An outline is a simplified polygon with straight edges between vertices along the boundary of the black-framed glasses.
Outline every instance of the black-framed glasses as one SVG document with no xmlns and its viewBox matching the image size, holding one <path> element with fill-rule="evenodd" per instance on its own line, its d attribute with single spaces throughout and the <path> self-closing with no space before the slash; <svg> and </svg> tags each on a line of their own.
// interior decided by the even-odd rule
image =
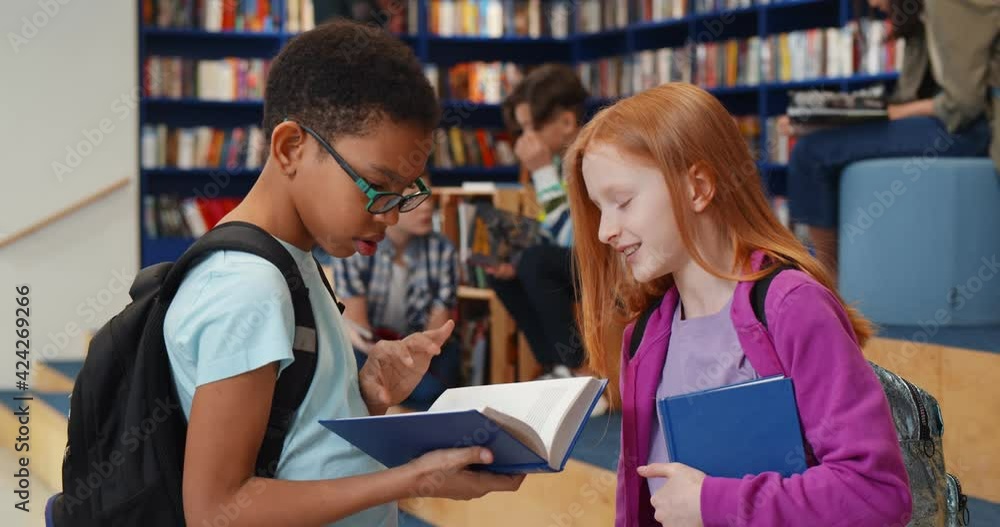
<svg viewBox="0 0 1000 527">
<path fill-rule="evenodd" d="M 422 204 L 431 194 L 430 190 L 420 178 L 415 181 L 418 191 L 407 195 L 391 192 L 379 191 L 374 189 L 371 183 L 357 173 L 337 151 L 324 139 L 316 132 L 309 127 L 300 123 L 297 123 L 301 128 L 315 139 L 324 149 L 328 151 L 338 164 L 369 199 L 366 209 L 370 214 L 385 214 L 398 206 L 401 213 L 412 211 Z"/>
</svg>

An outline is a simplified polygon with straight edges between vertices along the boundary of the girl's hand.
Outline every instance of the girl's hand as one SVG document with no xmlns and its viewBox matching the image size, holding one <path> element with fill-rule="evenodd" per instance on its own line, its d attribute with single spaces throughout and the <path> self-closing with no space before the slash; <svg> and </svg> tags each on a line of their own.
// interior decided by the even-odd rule
<svg viewBox="0 0 1000 527">
<path fill-rule="evenodd" d="M 493 463 L 492 453 L 487 449 L 480 447 L 469 447 L 432 451 L 408 463 L 404 468 L 411 471 L 413 480 L 412 487 L 417 497 L 431 497 L 464 500 L 479 498 L 490 492 L 503 491 L 517 491 L 524 479 L 524 475 L 502 475 L 469 470 L 469 465 Z"/>
<path fill-rule="evenodd" d="M 368 359 L 359 373 L 359 381 L 361 394 L 372 415 L 381 415 L 391 406 L 398 404 L 407 398 L 426 373 L 432 358 L 440 353 L 441 347 L 447 340 L 454 327 L 454 322 L 450 320 L 435 330 L 411 334 L 402 340 L 396 341 L 379 341 L 368 351 Z"/>
<path fill-rule="evenodd" d="M 706 474 L 698 470 L 679 463 L 665 463 L 638 467 L 637 471 L 640 476 L 645 478 L 660 477 L 668 478 L 666 482 L 651 498 L 651 502 L 655 510 L 655 519 L 662 525 L 672 527 L 702 527 L 702 517 L 700 508 L 701 490 Z"/>
</svg>

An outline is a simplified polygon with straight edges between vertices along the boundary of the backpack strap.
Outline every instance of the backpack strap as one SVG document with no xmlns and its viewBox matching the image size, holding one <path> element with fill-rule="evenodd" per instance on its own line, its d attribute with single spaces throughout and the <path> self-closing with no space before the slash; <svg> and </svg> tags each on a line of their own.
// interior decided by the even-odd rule
<svg viewBox="0 0 1000 527">
<path fill-rule="evenodd" d="M 796 268 L 789 265 L 782 265 L 777 267 L 768 274 L 754 283 L 751 290 L 751 305 L 756 318 L 767 330 L 768 326 L 766 317 L 765 306 L 765 302 L 768 290 L 775 277 L 783 271 Z"/>
<path fill-rule="evenodd" d="M 642 340 L 649 319 L 654 311 L 659 308 L 662 302 L 662 296 L 642 312 L 637 320 L 630 338 L 629 353 L 629 358 L 634 357 L 637 352 Z"/>
<path fill-rule="evenodd" d="M 249 253 L 265 259 L 274 265 L 284 276 L 291 294 L 295 325 L 292 349 L 295 361 L 282 371 L 276 383 L 268 424 L 256 461 L 255 474 L 261 477 L 273 477 L 289 430 L 311 384 L 316 368 L 318 339 L 315 319 L 309 299 L 309 293 L 296 262 L 289 252 L 271 235 L 256 225 L 244 222 L 228 222 L 217 226 L 198 239 L 175 263 L 161 290 L 161 301 L 172 299 L 188 269 L 201 258 L 214 251 L 229 250 Z M 320 268 L 320 275 L 339 308 L 343 311 Z"/>
</svg>

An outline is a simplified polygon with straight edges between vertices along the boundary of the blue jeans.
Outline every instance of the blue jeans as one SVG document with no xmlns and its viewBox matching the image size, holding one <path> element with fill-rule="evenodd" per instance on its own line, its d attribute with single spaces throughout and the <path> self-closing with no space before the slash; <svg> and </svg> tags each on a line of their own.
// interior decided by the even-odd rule
<svg viewBox="0 0 1000 527">
<path fill-rule="evenodd" d="M 459 345 L 455 339 L 451 339 L 442 346 L 440 354 L 432 359 L 428 371 L 415 388 L 407 400 L 407 402 L 422 404 L 431 403 L 447 389 L 458 386 L 460 382 L 461 368 L 461 353 Z M 367 359 L 367 355 L 355 349 L 355 353 L 359 370 L 362 368 Z"/>
<path fill-rule="evenodd" d="M 941 121 L 935 117 L 914 117 L 903 119 L 836 128 L 814 132 L 798 139 L 790 156 L 787 184 L 790 212 L 794 222 L 822 228 L 836 228 L 838 224 L 839 194 L 839 178 L 842 170 L 851 163 L 867 159 L 917 156 L 936 157 L 961 157 L 986 156 L 990 142 L 990 124 L 984 119 L 980 119 L 954 134 L 949 133 Z"/>
</svg>

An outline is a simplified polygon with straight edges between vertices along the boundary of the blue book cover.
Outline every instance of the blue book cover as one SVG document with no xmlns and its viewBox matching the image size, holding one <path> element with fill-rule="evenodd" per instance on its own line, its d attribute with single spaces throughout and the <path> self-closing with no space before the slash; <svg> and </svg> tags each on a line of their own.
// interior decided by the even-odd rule
<svg viewBox="0 0 1000 527">
<path fill-rule="evenodd" d="M 593 409 L 607 385 L 607 380 L 584 377 L 560 379 L 448 389 L 426 412 L 325 420 L 321 424 L 387 467 L 397 467 L 433 450 L 484 445 L 492 451 L 495 462 L 474 468 L 500 473 L 558 472 L 562 471 Z"/>
<path fill-rule="evenodd" d="M 696 468 L 711 476 L 736 478 L 768 472 L 777 472 L 787 477 L 800 472 L 804 466 L 804 450 L 802 434 L 791 379 L 777 376 L 661 399 L 658 403 L 670 460 Z"/>
</svg>

